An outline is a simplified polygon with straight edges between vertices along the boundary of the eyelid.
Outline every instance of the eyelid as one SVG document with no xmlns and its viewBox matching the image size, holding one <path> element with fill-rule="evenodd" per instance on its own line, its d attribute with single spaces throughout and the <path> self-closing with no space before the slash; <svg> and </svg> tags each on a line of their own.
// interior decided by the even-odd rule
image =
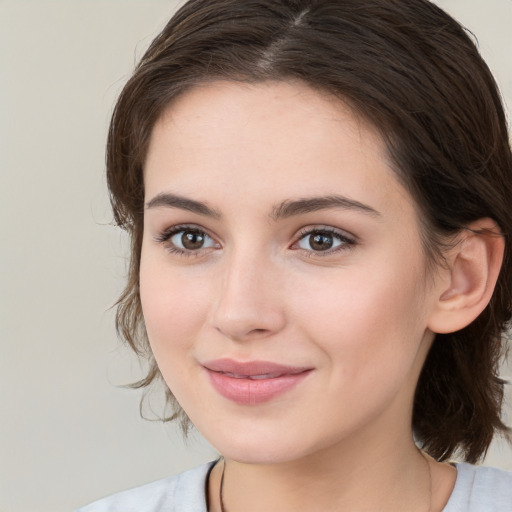
<svg viewBox="0 0 512 512">
<path fill-rule="evenodd" d="M 323 224 L 313 225 L 309 225 L 302 228 L 297 232 L 296 237 L 297 239 L 309 234 L 313 232 L 325 232 L 332 233 L 338 235 L 343 238 L 356 242 L 359 238 L 357 236 L 343 229 L 335 227 L 330 225 Z"/>
<path fill-rule="evenodd" d="M 200 248 L 196 250 L 191 250 L 183 249 L 174 245 L 170 241 L 173 236 L 184 231 L 195 231 L 203 234 L 212 240 L 219 249 L 220 245 L 215 236 L 211 235 L 208 230 L 197 224 L 176 224 L 178 225 L 173 225 L 166 228 L 156 235 L 154 237 L 155 242 L 163 244 L 169 252 L 176 254 L 187 256 L 199 256 L 217 247 L 210 247 Z"/>
<path fill-rule="evenodd" d="M 341 229 L 326 225 L 312 225 L 300 229 L 294 238 L 294 241 L 291 247 L 294 250 L 302 251 L 310 257 L 320 257 L 332 255 L 340 251 L 344 251 L 349 250 L 358 244 L 358 237 Z M 293 246 L 297 246 L 299 242 L 308 236 L 312 235 L 314 233 L 327 233 L 336 237 L 343 242 L 340 246 L 323 251 L 314 251 L 313 249 L 309 250 Z"/>
</svg>

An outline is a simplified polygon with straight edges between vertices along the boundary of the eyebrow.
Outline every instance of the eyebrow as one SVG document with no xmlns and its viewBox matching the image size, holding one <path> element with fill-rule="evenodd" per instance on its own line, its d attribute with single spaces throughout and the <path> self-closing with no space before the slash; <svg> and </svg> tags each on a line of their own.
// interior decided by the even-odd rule
<svg viewBox="0 0 512 512">
<path fill-rule="evenodd" d="M 317 196 L 284 201 L 278 205 L 274 206 L 270 215 L 272 220 L 276 220 L 283 219 L 298 215 L 327 209 L 338 208 L 358 211 L 362 213 L 376 217 L 381 215 L 378 211 L 368 205 L 341 195 L 330 195 L 328 196 Z M 170 193 L 159 193 L 146 204 L 147 209 L 162 207 L 176 208 L 185 210 L 205 216 L 219 219 L 223 216 L 219 212 L 205 203 Z"/>
<path fill-rule="evenodd" d="M 378 211 L 368 205 L 341 195 L 324 196 L 307 198 L 302 198 L 295 200 L 287 200 L 274 207 L 271 216 L 273 220 L 288 218 L 292 216 L 333 208 L 339 208 L 347 210 L 353 210 L 376 217 L 382 215 Z"/>
<path fill-rule="evenodd" d="M 159 193 L 146 204 L 146 208 L 149 209 L 159 207 L 166 207 L 182 209 L 205 216 L 218 219 L 222 215 L 216 210 L 207 205 L 206 203 L 169 193 Z"/>
</svg>

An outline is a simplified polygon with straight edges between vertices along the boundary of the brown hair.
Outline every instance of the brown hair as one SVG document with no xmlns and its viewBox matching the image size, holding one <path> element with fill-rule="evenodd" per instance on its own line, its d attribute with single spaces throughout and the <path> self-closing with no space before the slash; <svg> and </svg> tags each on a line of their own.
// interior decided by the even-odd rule
<svg viewBox="0 0 512 512">
<path fill-rule="evenodd" d="M 439 461 L 457 453 L 471 463 L 484 455 L 495 433 L 509 431 L 500 418 L 505 384 L 498 376 L 499 363 L 506 346 L 504 334 L 511 317 L 512 267 L 511 263 L 512 189 L 512 162 L 505 117 L 497 87 L 489 70 L 466 31 L 440 8 L 424 0 L 205 0 L 191 0 L 182 7 L 153 42 L 120 95 L 111 121 L 107 152 L 107 174 L 115 221 L 131 234 L 132 248 L 128 283 L 118 303 L 117 330 L 137 353 L 150 361 L 148 375 L 134 386 L 142 388 L 161 378 L 147 341 L 139 296 L 139 265 L 142 239 L 144 198 L 143 165 L 152 128 L 166 106 L 180 95 L 199 83 L 222 79 L 252 83 L 267 80 L 300 80 L 315 88 L 338 96 L 379 129 L 394 163 L 397 176 L 415 198 L 421 219 L 424 245 L 431 262 L 442 256 L 442 237 L 456 233 L 475 220 L 486 217 L 493 218 L 501 229 L 506 244 L 504 261 L 492 299 L 483 313 L 469 326 L 455 333 L 437 335 L 418 381 L 413 412 L 413 429 L 424 449 Z M 186 425 L 186 416 L 167 389 L 167 397 L 175 411 L 168 419 L 179 418 Z"/>
</svg>

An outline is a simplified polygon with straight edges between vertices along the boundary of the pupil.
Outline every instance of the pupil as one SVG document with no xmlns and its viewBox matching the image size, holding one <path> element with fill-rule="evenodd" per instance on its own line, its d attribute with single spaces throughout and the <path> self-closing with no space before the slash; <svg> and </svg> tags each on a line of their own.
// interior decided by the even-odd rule
<svg viewBox="0 0 512 512">
<path fill-rule="evenodd" d="M 182 243 L 185 248 L 191 250 L 198 249 L 202 247 L 204 243 L 204 236 L 200 233 L 188 231 L 183 233 L 182 238 Z"/>
<path fill-rule="evenodd" d="M 310 243 L 311 248 L 318 251 L 323 251 L 327 250 L 331 248 L 333 244 L 333 240 L 332 236 L 325 234 L 316 234 L 311 236 Z"/>
</svg>

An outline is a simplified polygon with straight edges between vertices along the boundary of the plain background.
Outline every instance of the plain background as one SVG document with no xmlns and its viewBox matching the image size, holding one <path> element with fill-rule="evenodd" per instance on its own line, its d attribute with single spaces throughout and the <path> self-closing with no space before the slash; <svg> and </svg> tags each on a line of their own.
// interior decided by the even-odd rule
<svg viewBox="0 0 512 512">
<path fill-rule="evenodd" d="M 196 435 L 185 445 L 176 428 L 139 419 L 139 392 L 118 387 L 141 375 L 137 363 L 118 342 L 113 328 L 113 311 L 109 309 L 122 289 L 126 262 L 125 238 L 112 224 L 104 180 L 104 142 L 109 118 L 115 99 L 136 61 L 173 12 L 177 2 L 161 0 L 0 0 L 0 330 L 0 512 L 64 512 L 107 494 L 178 472 L 215 457 L 215 451 Z M 441 0 L 437 1 L 477 35 L 481 49 L 497 79 L 510 110 L 512 103 L 512 71 L 509 57 L 512 49 L 512 0 Z M 512 469 L 512 451 L 501 442 L 494 445 L 485 463 Z M 509 402 L 508 423 L 512 423 L 512 413 Z M 503 374 L 510 377 L 511 371 L 504 368 Z"/>
</svg>

